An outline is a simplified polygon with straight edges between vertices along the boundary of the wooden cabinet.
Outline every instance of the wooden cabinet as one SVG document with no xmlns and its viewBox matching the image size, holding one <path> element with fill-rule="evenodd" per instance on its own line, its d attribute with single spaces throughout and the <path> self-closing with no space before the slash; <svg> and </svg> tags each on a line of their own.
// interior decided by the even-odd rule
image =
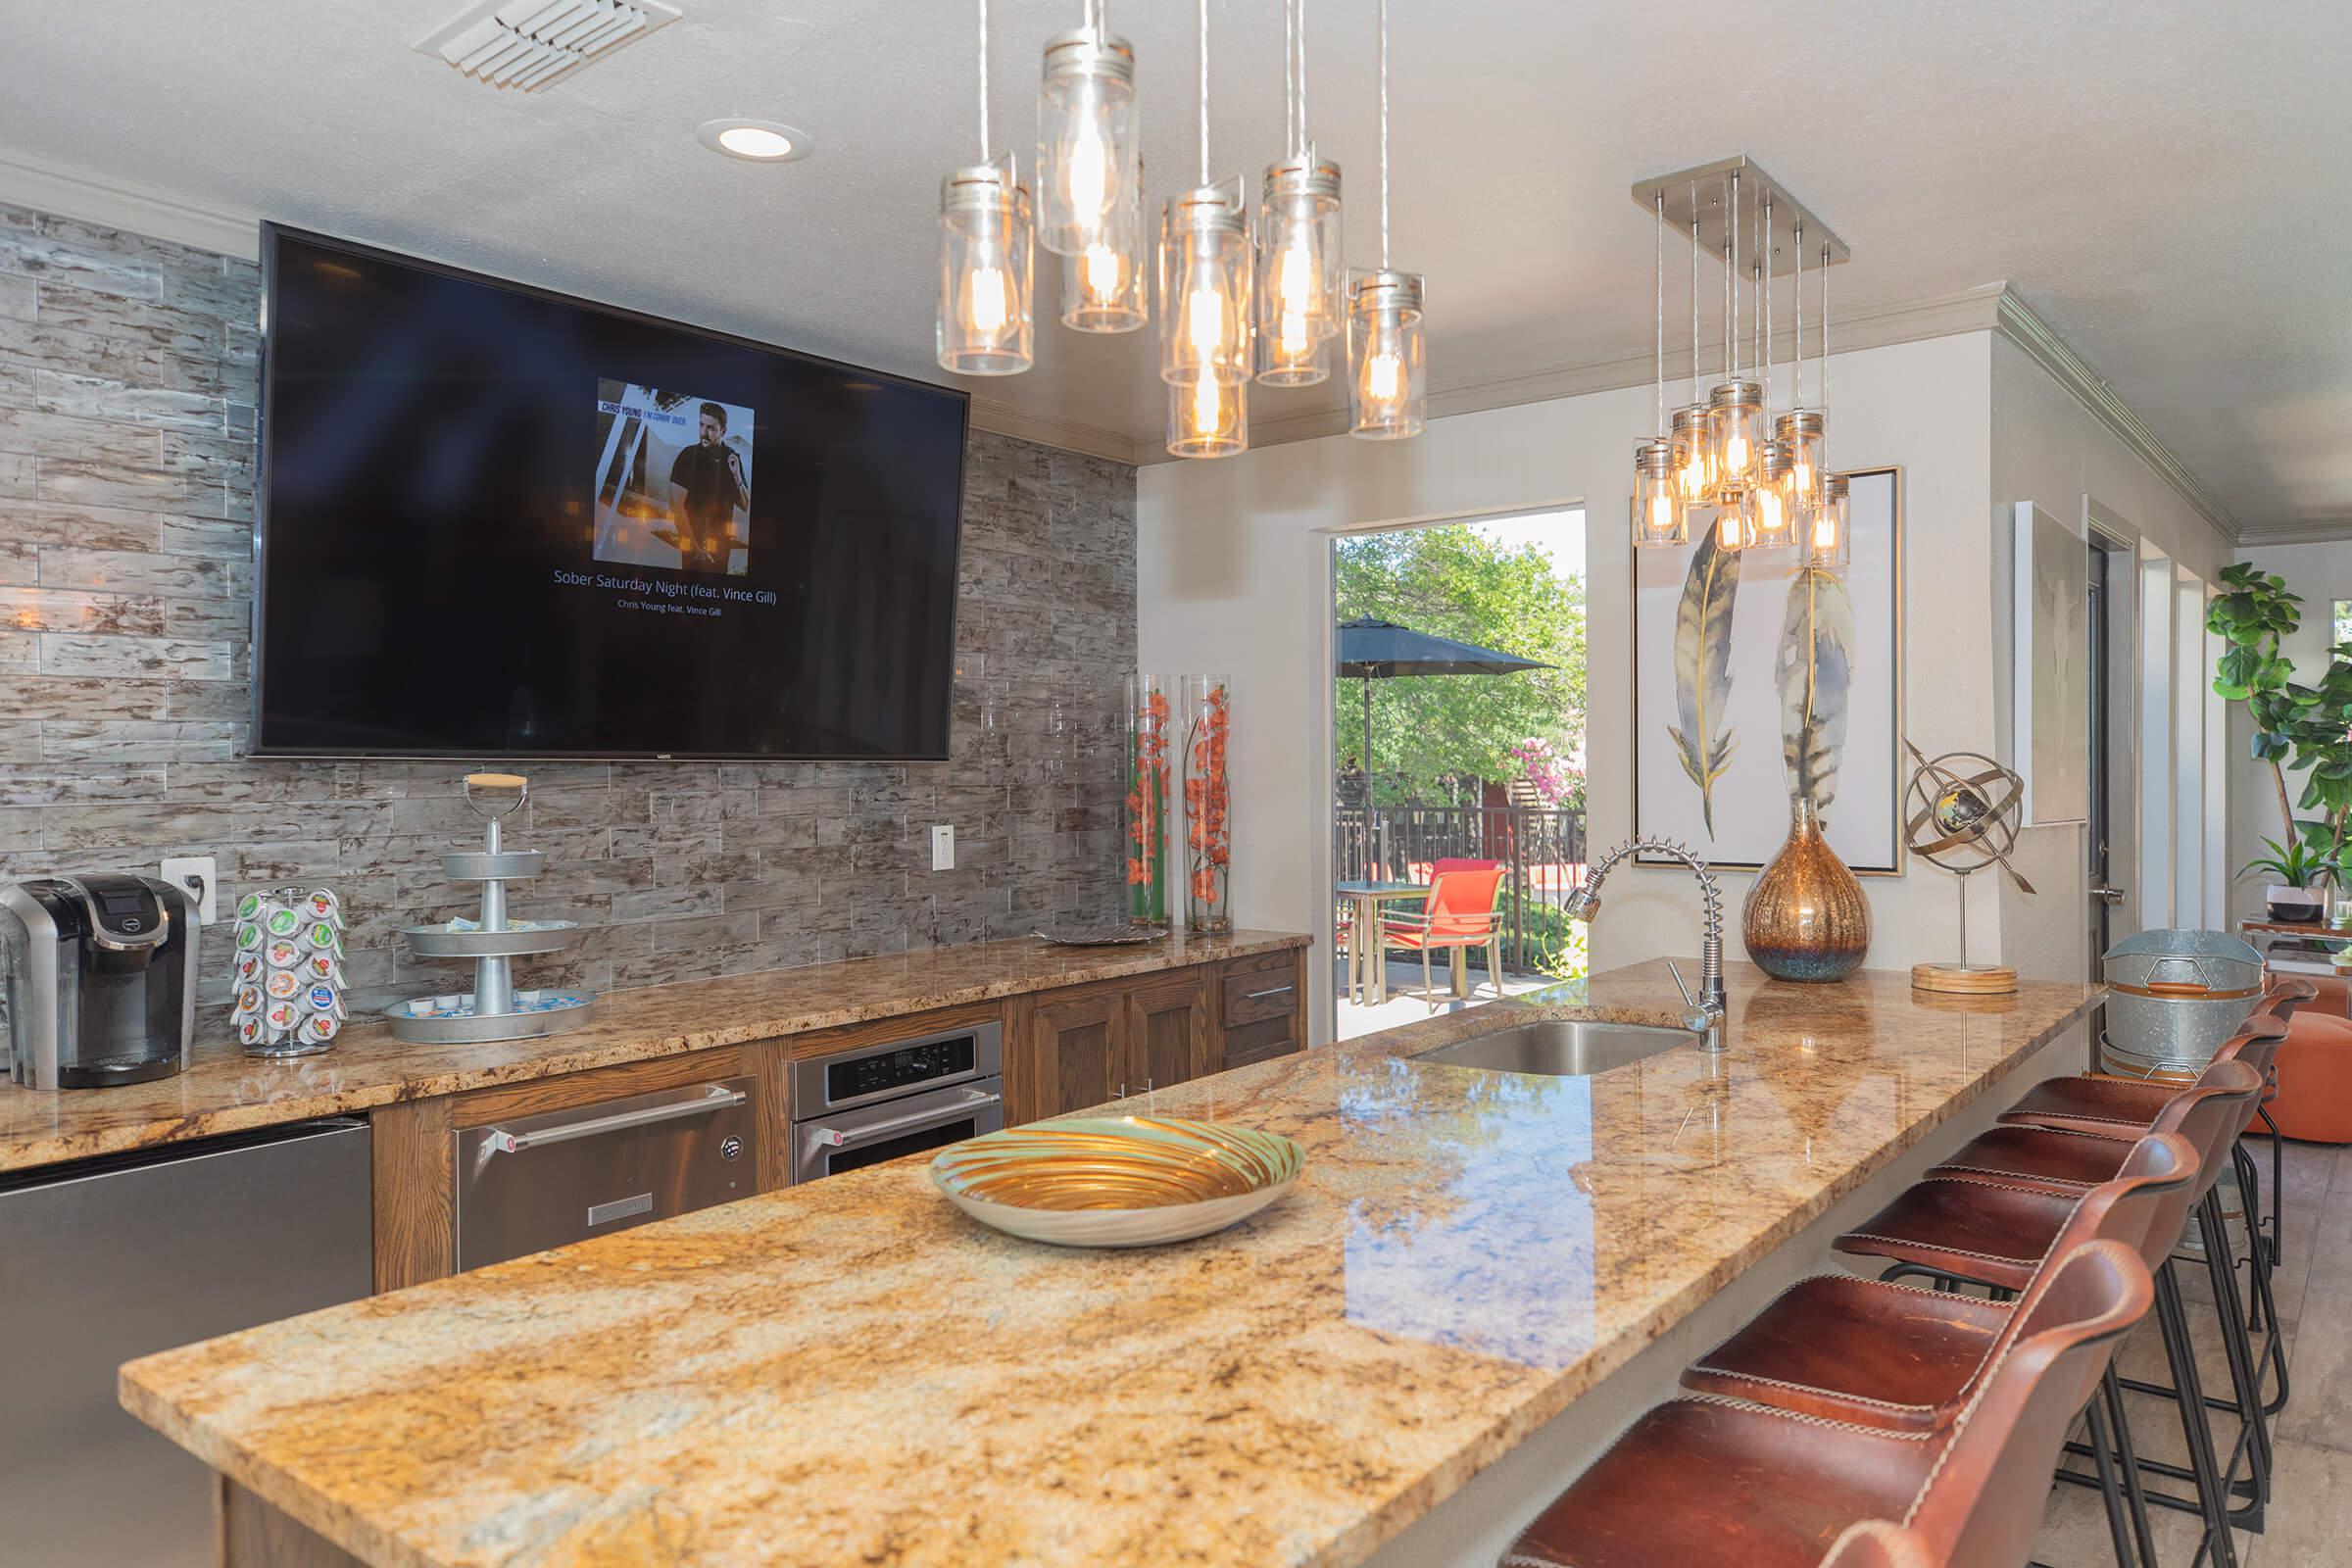
<svg viewBox="0 0 2352 1568">
<path fill-rule="evenodd" d="M 1221 967 L 1218 1000 L 1219 1069 L 1236 1067 L 1300 1051 L 1304 1042 L 1304 951 L 1286 950 L 1230 960 Z"/>
<path fill-rule="evenodd" d="M 1024 1122 L 1103 1104 L 1218 1070 L 1212 965 L 1200 965 L 1134 980 L 1109 981 L 1016 998 L 1007 1004 L 1004 1044 L 1007 1123 Z"/>
</svg>

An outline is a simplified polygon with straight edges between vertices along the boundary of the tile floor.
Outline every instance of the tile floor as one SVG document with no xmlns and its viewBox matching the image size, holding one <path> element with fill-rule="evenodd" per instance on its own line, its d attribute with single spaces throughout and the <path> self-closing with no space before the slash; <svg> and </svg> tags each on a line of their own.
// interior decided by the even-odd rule
<svg viewBox="0 0 2352 1568">
<path fill-rule="evenodd" d="M 2303 1568 L 2307 1565 L 2352 1564 L 2352 1314 L 2344 1309 L 2352 1299 L 2352 1150 L 2289 1142 L 2285 1151 L 2287 1200 L 2283 1257 L 2274 1285 L 2285 1330 L 2292 1396 L 2273 1425 L 2278 1466 L 2264 1534 L 2235 1538 L 2241 1568 Z M 2114 1558 L 2099 1495 L 2089 1489 L 2061 1484 L 2052 1493 L 2034 1559 L 2052 1568 L 2112 1568 Z M 2208 1393 L 2227 1393 L 2228 1375 L 2202 1266 L 2188 1263 L 2180 1269 Z M 2128 1394 L 2132 1435 L 2141 1454 L 2181 1463 L 2183 1444 L 2176 1409 L 2168 1401 Z M 2185 1567 L 2197 1549 L 2198 1521 L 2171 1509 L 2153 1509 L 2161 1563 Z M 2163 1381 L 2162 1346 L 2152 1321 L 2137 1330 L 2123 1351 L 2126 1375 Z M 2268 1183 L 2270 1150 L 2258 1139 L 2248 1143 Z M 2227 1447 L 2235 1426 L 2227 1416 L 2216 1416 L 2216 1441 Z"/>
</svg>

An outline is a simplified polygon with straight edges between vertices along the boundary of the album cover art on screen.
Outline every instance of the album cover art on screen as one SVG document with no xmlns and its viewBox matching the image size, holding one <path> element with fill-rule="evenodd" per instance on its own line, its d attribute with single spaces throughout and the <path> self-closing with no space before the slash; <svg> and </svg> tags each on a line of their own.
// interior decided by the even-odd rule
<svg viewBox="0 0 2352 1568">
<path fill-rule="evenodd" d="M 598 381 L 597 413 L 600 459 L 596 476 L 594 560 L 600 562 L 687 571 L 744 576 L 750 572 L 749 525 L 756 414 L 747 407 L 608 378 Z"/>
</svg>

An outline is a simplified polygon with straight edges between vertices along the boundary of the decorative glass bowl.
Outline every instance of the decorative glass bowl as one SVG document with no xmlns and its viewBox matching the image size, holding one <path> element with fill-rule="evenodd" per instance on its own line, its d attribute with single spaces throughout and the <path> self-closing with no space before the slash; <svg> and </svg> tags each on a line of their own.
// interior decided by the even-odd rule
<svg viewBox="0 0 2352 1568">
<path fill-rule="evenodd" d="M 1026 1239 L 1068 1247 L 1115 1248 L 1162 1245 L 1208 1235 L 1253 1215 L 1279 1199 L 1299 1175 L 1304 1157 L 1297 1142 L 1278 1134 L 1189 1119 L 1121 1117 L 1061 1119 L 987 1133 L 944 1150 L 931 1163 L 932 1178 L 949 1200 L 983 1224 Z"/>
</svg>

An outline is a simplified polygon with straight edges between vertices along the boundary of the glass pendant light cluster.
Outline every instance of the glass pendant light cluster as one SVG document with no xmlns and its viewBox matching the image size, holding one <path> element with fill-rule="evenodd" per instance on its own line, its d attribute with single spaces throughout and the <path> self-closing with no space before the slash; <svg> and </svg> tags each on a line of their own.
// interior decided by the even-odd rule
<svg viewBox="0 0 2352 1568">
<path fill-rule="evenodd" d="M 1644 548 L 1687 544 L 1695 530 L 1711 528 L 1719 550 L 1797 550 L 1803 565 L 1835 569 L 1850 562 L 1846 487 L 1827 469 L 1828 270 L 1843 254 L 1825 237 L 1819 251 L 1822 283 L 1820 400 L 1809 408 L 1804 399 L 1804 269 L 1810 247 L 1800 207 L 1792 225 L 1797 318 L 1788 406 L 1772 417 L 1776 389 L 1773 323 L 1777 199 L 1769 180 L 1743 206 L 1740 166 L 1723 172 L 1723 379 L 1699 397 L 1698 255 L 1702 248 L 1697 180 L 1687 183 L 1690 268 L 1692 401 L 1667 416 L 1664 396 L 1664 240 L 1668 196 L 1679 176 L 1637 188 L 1656 226 L 1656 432 L 1637 445 L 1634 540 Z M 1741 284 L 1754 302 L 1748 323 L 1754 333 L 1752 372 L 1742 362 Z M 1742 268 L 1743 240 L 1750 255 Z"/>
<path fill-rule="evenodd" d="M 1035 215 L 1009 153 L 990 153 L 987 0 L 979 0 L 980 163 L 952 172 L 943 184 L 938 364 L 959 374 L 1016 374 L 1033 364 L 1032 269 L 1037 244 L 1059 259 L 1061 323 L 1077 331 L 1134 332 L 1151 319 L 1149 272 L 1158 278 L 1159 375 L 1167 394 L 1167 450 L 1178 457 L 1216 458 L 1247 450 L 1250 385 L 1309 386 L 1328 381 L 1345 354 L 1350 434 L 1388 440 L 1421 433 L 1426 392 L 1422 276 L 1389 267 L 1388 3 L 1379 0 L 1380 268 L 1350 274 L 1344 257 L 1340 167 L 1318 153 L 1307 120 L 1304 0 L 1285 0 L 1285 156 L 1267 167 L 1253 213 L 1239 175 L 1211 182 L 1208 0 L 1198 0 L 1200 184 L 1167 199 L 1148 266 L 1135 50 L 1108 29 L 1103 0 L 1083 0 L 1082 24 L 1048 41 L 1039 90 Z"/>
<path fill-rule="evenodd" d="M 953 171 L 943 181 L 941 203 L 941 264 L 937 322 L 937 361 L 943 368 L 961 374 L 998 375 L 1026 371 L 1033 362 L 1033 220 L 1029 191 L 1019 183 L 1010 153 L 990 153 L 988 72 L 988 0 L 978 0 L 979 163 Z"/>
</svg>

